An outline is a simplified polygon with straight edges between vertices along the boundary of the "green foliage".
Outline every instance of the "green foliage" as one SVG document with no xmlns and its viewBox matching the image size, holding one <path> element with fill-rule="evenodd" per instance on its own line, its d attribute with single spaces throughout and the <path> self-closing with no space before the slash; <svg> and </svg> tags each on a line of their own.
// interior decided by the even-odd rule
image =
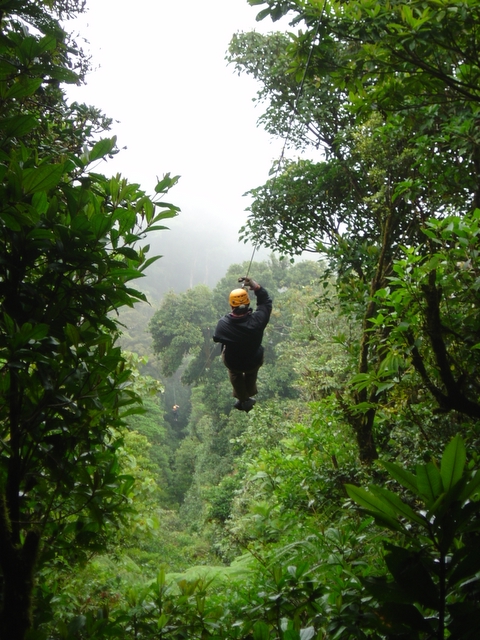
<svg viewBox="0 0 480 640">
<path fill-rule="evenodd" d="M 67 638 L 79 637 L 86 638 L 120 637 L 135 630 L 143 638 L 188 638 L 249 639 L 253 637 L 301 639 L 325 636 L 340 638 L 348 629 L 349 637 L 362 638 L 368 637 L 358 624 L 363 620 L 362 608 L 356 601 L 361 574 L 371 571 L 364 557 L 369 547 L 362 541 L 370 524 L 368 520 L 357 525 L 344 521 L 341 530 L 331 528 L 320 533 L 312 530 L 307 538 L 277 550 L 263 560 L 244 555 L 229 567 L 198 567 L 181 574 L 167 574 L 162 567 L 155 581 L 132 584 L 128 589 L 119 581 L 101 582 L 96 576 L 89 598 L 76 597 L 75 604 L 78 610 L 73 610 L 58 623 L 56 637 Z M 356 560 L 358 565 L 352 570 L 348 565 Z"/>
<path fill-rule="evenodd" d="M 1 228 L 0 301 L 0 441 L 0 567 L 2 575 L 2 608 L 0 612 L 0 634 L 13 640 L 22 640 L 31 626 L 33 581 L 36 569 L 61 554 L 73 563 L 104 546 L 106 528 L 118 524 L 127 509 L 133 478 L 122 470 L 119 453 L 122 442 L 118 434 L 128 414 L 136 411 L 139 399 L 130 382 L 131 369 L 117 344 L 119 325 L 114 313 L 124 305 L 130 306 L 146 297 L 130 285 L 156 258 L 147 258 L 148 246 L 139 246 L 149 232 L 163 228 L 163 221 L 178 214 L 178 207 L 160 201 L 177 179 L 167 175 L 158 182 L 154 199 L 119 176 L 108 178 L 90 168 L 115 153 L 115 138 L 97 138 L 110 123 L 91 108 L 66 104 L 59 83 L 80 81 L 85 67 L 82 53 L 72 44 L 58 22 L 58 14 L 74 14 L 83 8 L 83 2 L 23 2 L 19 0 L 3 6 L 0 75 L 1 110 L 0 119 L 0 224 Z"/>
<path fill-rule="evenodd" d="M 192 356 L 182 379 L 187 383 L 201 376 L 203 371 L 210 363 L 212 351 L 212 336 L 217 320 L 212 301 L 212 292 L 206 285 L 198 285 L 182 294 L 168 293 L 164 298 L 160 307 L 155 313 L 150 322 L 150 332 L 153 338 L 154 352 L 160 355 L 162 368 L 162 372 L 167 376 L 172 376 L 181 365 L 187 354 Z"/>
<path fill-rule="evenodd" d="M 289 328 L 287 340 L 276 348 L 279 356 L 277 365 L 281 365 L 283 359 L 288 359 L 293 363 L 289 366 L 296 374 L 293 384 L 300 392 L 302 398 L 308 401 L 320 400 L 335 392 L 340 392 L 346 389 L 349 373 L 354 367 L 358 352 L 354 349 L 360 333 L 358 323 L 354 318 L 349 318 L 341 313 L 334 289 L 328 282 L 324 282 L 319 296 L 318 283 L 312 282 L 310 286 L 304 285 L 300 290 L 293 288 L 282 297 L 280 311 L 281 315 L 285 316 L 285 310 L 292 315 L 288 319 Z"/>
<path fill-rule="evenodd" d="M 208 518 L 223 523 L 227 520 L 231 513 L 232 502 L 236 493 L 240 486 L 240 478 L 235 476 L 225 476 L 220 483 L 211 489 L 207 497 L 209 504 L 209 511 Z"/>
<path fill-rule="evenodd" d="M 178 445 L 178 441 L 169 424 L 164 418 L 164 410 L 161 401 L 156 399 L 143 399 L 143 414 L 129 416 L 128 421 L 129 428 L 134 430 L 148 439 L 147 451 L 156 483 L 161 492 L 163 506 L 170 506 L 176 502 L 174 494 L 172 463 L 173 456 Z"/>
<path fill-rule="evenodd" d="M 76 633 L 83 638 L 119 637 L 130 631 L 145 638 L 210 637 L 219 639 L 284 638 L 319 638 L 446 637 L 475 638 L 478 609 L 476 582 L 471 580 L 478 572 L 478 481 L 474 462 L 466 464 L 466 449 L 458 435 L 446 448 L 439 466 L 419 464 L 413 473 L 393 463 L 384 463 L 390 474 L 415 496 L 414 500 L 403 501 L 392 491 L 373 485 L 368 492 L 349 485 L 349 494 L 370 512 L 380 525 L 392 530 L 392 538 L 384 541 L 386 567 L 390 577 L 379 575 L 383 561 L 377 546 L 371 519 L 356 522 L 348 513 L 338 519 L 337 526 L 309 526 L 293 539 L 243 558 L 241 564 L 234 564 L 230 569 L 204 568 L 169 577 L 162 569 L 154 582 L 132 585 L 122 596 L 119 585 L 104 585 L 81 613 L 71 614 L 58 627 L 59 637 L 70 638 Z M 400 528 L 403 538 L 397 538 Z"/>
<path fill-rule="evenodd" d="M 404 257 L 393 264 L 394 275 L 389 279 L 389 286 L 376 293 L 380 313 L 372 320 L 372 328 L 381 327 L 387 335 L 385 356 L 376 374 L 377 394 L 392 387 L 395 382 L 409 383 L 414 371 L 416 387 L 423 386 L 432 396 L 442 411 L 455 410 L 472 418 L 479 418 L 478 391 L 480 387 L 478 375 L 479 362 L 480 326 L 478 321 L 480 276 L 479 265 L 479 228 L 480 210 L 475 210 L 472 214 L 464 217 L 450 216 L 442 220 L 428 220 L 424 230 L 428 242 L 413 248 L 405 248 Z"/>
<path fill-rule="evenodd" d="M 182 495 L 183 501 L 180 510 L 181 517 L 188 529 L 194 531 L 203 531 L 213 545 L 211 536 L 216 536 L 215 532 L 208 523 L 219 518 L 211 513 L 218 509 L 230 508 L 228 503 L 225 507 L 218 507 L 218 501 L 222 502 L 224 494 L 228 493 L 227 504 L 230 500 L 232 487 L 229 481 L 230 475 L 235 473 L 238 435 L 245 429 L 248 418 L 245 414 L 235 411 L 225 414 L 217 415 L 210 413 L 206 406 L 199 403 L 199 398 L 205 389 L 195 389 L 193 395 L 192 413 L 189 426 L 193 437 L 184 439 L 178 450 L 175 460 L 179 481 L 183 481 L 184 491 Z M 184 446 L 188 441 L 188 451 Z M 191 457 L 181 457 L 186 454 Z M 179 465 L 183 462 L 183 468 Z"/>
<path fill-rule="evenodd" d="M 270 0 L 249 2 L 263 7 L 257 18 L 289 16 L 292 25 L 305 27 L 295 34 L 237 34 L 231 42 L 229 60 L 239 72 L 251 73 L 262 84 L 257 97 L 267 105 L 261 120 L 269 132 L 287 138 L 293 146 L 323 148 L 323 161 L 298 160 L 281 163 L 268 183 L 251 191 L 253 200 L 242 236 L 291 256 L 306 250 L 322 252 L 336 278 L 339 298 L 345 312 L 362 318 L 363 334 L 359 342 L 353 392 L 340 394 L 345 414 L 356 433 L 361 459 L 369 463 L 379 455 L 374 438 L 376 415 L 383 391 L 388 391 L 393 380 L 384 371 L 396 366 L 400 358 L 383 350 L 389 323 L 371 326 L 378 314 L 378 292 L 388 288 L 394 260 L 401 258 L 402 246 L 413 251 L 423 241 L 422 230 L 427 219 L 440 220 L 453 214 L 461 218 L 479 204 L 477 126 L 479 94 L 476 80 L 480 72 L 476 27 L 479 9 L 477 2 L 439 4 L 427 2 L 413 7 L 409 2 L 305 2 Z M 479 416 L 471 398 L 459 386 L 460 375 L 448 381 L 448 360 L 431 343 L 433 358 L 443 359 L 434 366 L 442 379 L 439 385 L 423 355 L 413 356 L 426 372 L 417 371 L 445 411 L 464 406 L 474 418 Z M 431 286 L 430 307 L 435 306 L 434 293 Z M 472 394 L 478 384 L 472 380 Z"/>
<path fill-rule="evenodd" d="M 327 264 L 278 260 L 232 266 L 213 291 L 203 286 L 166 296 L 149 325 L 165 374 L 176 378 L 165 405 L 146 397 L 151 383 L 137 373 L 135 358 L 117 351 L 118 324 L 108 311 L 147 296 L 123 286 L 149 264 L 142 252 L 129 244 L 142 238 L 143 229 L 132 226 L 139 212 L 154 227 L 154 204 L 137 186 L 89 173 L 89 163 L 116 152 L 114 140 L 95 141 L 106 121 L 94 111 L 62 107 L 67 136 L 56 119 L 23 118 L 12 100 L 12 112 L 0 124 L 8 135 L 4 163 L 5 237 L 17 238 L 34 211 L 36 217 L 22 241 L 27 254 L 47 246 L 27 273 L 30 290 L 10 299 L 3 322 L 7 330 L 16 329 L 17 351 L 5 380 L 32 379 L 26 399 L 65 395 L 71 404 L 54 410 L 75 427 L 71 414 L 84 402 L 96 430 L 72 453 L 73 434 L 66 428 L 42 445 L 47 461 L 21 500 L 41 497 L 54 465 L 59 479 L 68 464 L 77 475 L 52 503 L 57 524 L 80 494 L 88 501 L 77 513 L 67 512 L 53 561 L 43 562 L 38 593 L 37 637 L 98 640 L 105 638 L 299 639 L 324 638 L 474 638 L 479 623 L 478 478 L 475 442 L 469 455 L 459 435 L 440 453 L 453 432 L 474 440 L 478 425 L 478 212 L 469 213 L 478 202 L 478 3 L 338 2 L 250 0 L 275 20 L 287 14 L 305 30 L 296 34 L 236 34 L 231 44 L 230 61 L 260 80 L 258 99 L 268 103 L 262 122 L 270 133 L 290 136 L 290 145 L 302 150 L 312 144 L 323 151 L 322 161 L 285 162 L 267 184 L 252 191 L 251 215 L 242 234 L 291 256 L 307 249 L 323 253 Z M 266 363 L 260 370 L 258 403 L 249 415 L 233 410 L 230 384 L 210 337 L 218 318 L 228 310 L 228 293 L 248 271 L 274 295 L 274 310 L 265 335 Z M 77 379 L 109 382 L 98 407 L 90 396 L 72 400 L 70 379 L 51 390 L 43 370 L 66 352 Z M 47 283 L 56 281 L 55 301 L 61 301 L 69 322 L 63 333 L 60 315 L 51 329 L 25 301 Z M 5 273 L 18 273 L 24 262 L 19 241 L 6 246 Z M 83 245 L 94 266 L 82 272 L 62 270 L 71 247 L 86 262 Z M 181 407 L 182 424 L 175 424 L 168 408 L 178 402 L 180 377 L 193 388 Z M 103 543 L 110 552 L 79 569 L 78 560 Z M 125 418 L 131 430 L 119 442 L 117 429 L 107 432 L 111 440 L 98 440 L 105 426 L 119 427 Z M 362 521 L 345 494 L 345 482 L 351 498 L 366 508 L 370 516 Z M 12 91 L 22 100 L 34 86 L 20 79 Z M 143 416 L 129 415 L 139 393 L 145 399 Z M 86 303 L 103 306 L 104 314 L 84 318 Z M 101 366 L 97 367 L 85 358 L 103 345 Z M 115 286 L 97 287 L 95 278 L 116 276 Z M 49 224 L 61 214 L 64 228 L 74 227 L 76 236 Z M 156 188 L 160 196 L 176 180 L 166 176 Z M 360 465 L 357 454 L 366 463 L 382 454 L 382 465 Z M 42 136 L 45 155 L 30 152 Z M 93 239 L 108 243 L 106 260 Z M 74 136 L 73 111 L 80 122 L 80 138 Z M 230 567 L 211 567 L 241 555 Z M 165 218 L 176 213 L 175 207 L 164 205 Z M 27 517 L 39 516 L 31 500 Z M 18 323 L 17 307 L 29 313 Z M 400 496 L 392 490 L 396 480 L 402 485 Z M 48 264 L 63 276 L 57 282 Z M 72 283 L 84 286 L 77 296 Z M 44 65 L 41 47 L 34 51 Z M 103 378 L 108 362 L 116 364 Z"/>
<path fill-rule="evenodd" d="M 391 462 L 383 463 L 390 475 L 415 497 L 410 503 L 399 498 L 397 494 L 383 487 L 372 485 L 367 490 L 347 484 L 348 495 L 371 514 L 380 525 L 402 534 L 403 544 L 385 543 L 385 562 L 391 577 L 371 578 L 364 582 L 365 588 L 373 594 L 377 606 L 372 615 L 380 632 L 400 637 L 419 638 L 445 638 L 448 629 L 454 638 L 474 638 L 473 629 L 480 614 L 478 603 L 478 527 L 480 475 L 473 465 L 466 465 L 466 450 L 462 438 L 457 435 L 445 449 L 439 466 L 435 461 L 417 465 L 414 473 Z"/>
<path fill-rule="evenodd" d="M 297 536 L 319 518 L 325 521 L 335 517 L 341 502 L 345 496 L 343 485 L 346 481 L 362 481 L 364 477 L 361 468 L 357 466 L 355 448 L 349 436 L 349 429 L 342 420 L 341 413 L 330 399 L 311 406 L 312 416 L 305 413 L 296 415 L 293 403 L 286 407 L 269 406 L 258 409 L 255 421 L 250 422 L 246 431 L 236 439 L 242 451 L 237 466 L 245 476 L 234 500 L 231 517 L 227 524 L 227 528 L 237 545 L 278 543 Z M 295 422 L 298 417 L 303 419 L 302 423 Z"/>
<path fill-rule="evenodd" d="M 122 638 L 126 634 L 144 638 L 202 638 L 211 636 L 221 612 L 206 597 L 206 592 L 213 580 L 207 576 L 189 580 L 184 578 L 174 581 L 166 575 L 165 567 L 162 566 L 157 573 L 157 580 L 127 585 L 120 582 L 95 585 L 97 589 L 92 589 L 91 596 L 82 602 L 82 598 L 77 598 L 77 611 L 66 616 L 57 622 L 55 637 L 69 640 L 75 638 Z M 121 593 L 122 586 L 125 591 Z"/>
<path fill-rule="evenodd" d="M 194 438 L 186 437 L 181 443 L 175 453 L 174 460 L 172 489 L 177 501 L 181 503 L 192 482 L 195 468 L 196 451 L 197 445 Z"/>
</svg>

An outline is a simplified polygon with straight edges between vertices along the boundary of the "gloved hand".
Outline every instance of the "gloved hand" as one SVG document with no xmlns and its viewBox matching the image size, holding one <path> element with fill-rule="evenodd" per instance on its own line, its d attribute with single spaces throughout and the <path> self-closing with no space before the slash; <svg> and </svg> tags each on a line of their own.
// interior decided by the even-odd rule
<svg viewBox="0 0 480 640">
<path fill-rule="evenodd" d="M 254 290 L 258 289 L 260 285 L 254 280 L 252 278 L 246 277 L 244 278 L 240 278 L 239 281 L 243 281 L 244 287 L 248 287 L 252 290 Z"/>
</svg>

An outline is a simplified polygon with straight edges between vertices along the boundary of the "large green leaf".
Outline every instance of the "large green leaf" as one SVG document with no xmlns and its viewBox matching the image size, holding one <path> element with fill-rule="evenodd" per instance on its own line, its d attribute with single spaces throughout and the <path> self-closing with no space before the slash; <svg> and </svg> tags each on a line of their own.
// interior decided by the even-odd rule
<svg viewBox="0 0 480 640">
<path fill-rule="evenodd" d="M 459 496 L 459 500 L 463 502 L 464 501 L 470 498 L 480 491 L 480 471 L 477 470 L 469 482 L 465 486 L 461 492 Z"/>
<path fill-rule="evenodd" d="M 42 84 L 42 78 L 35 78 L 31 79 L 27 78 L 22 78 L 21 80 L 13 84 L 9 89 L 6 95 L 6 99 L 21 99 L 33 95 Z"/>
<path fill-rule="evenodd" d="M 46 164 L 34 169 L 27 169 L 24 171 L 23 182 L 23 188 L 26 194 L 42 191 L 47 191 L 57 186 L 63 177 L 64 169 L 63 163 L 61 164 Z"/>
<path fill-rule="evenodd" d="M 428 507 L 432 506 L 435 501 L 443 491 L 443 486 L 440 473 L 435 465 L 431 461 L 425 465 L 417 465 L 416 472 L 418 490 L 425 500 Z"/>
<path fill-rule="evenodd" d="M 409 505 L 405 503 L 394 493 L 382 487 L 372 485 L 369 490 L 381 499 L 383 503 L 387 503 L 391 508 L 393 512 L 411 522 L 414 522 L 423 526 L 426 524 L 425 520 L 412 509 Z"/>
<path fill-rule="evenodd" d="M 30 60 L 38 56 L 40 49 L 37 38 L 32 35 L 27 37 L 23 38 L 20 44 L 19 49 L 20 54 L 24 61 L 26 60 Z"/>
<path fill-rule="evenodd" d="M 47 34 L 38 42 L 39 50 L 43 52 L 52 51 L 54 50 L 57 44 L 57 37 L 52 34 Z"/>
<path fill-rule="evenodd" d="M 65 67 L 57 66 L 49 70 L 49 75 L 53 78 L 61 82 L 64 82 L 68 84 L 74 84 L 78 83 L 79 77 L 76 73 Z"/>
<path fill-rule="evenodd" d="M 443 484 L 445 490 L 448 491 L 459 481 L 462 476 L 466 460 L 466 450 L 463 440 L 458 433 L 447 446 L 443 454 L 441 462 L 441 469 L 440 471 Z"/>
<path fill-rule="evenodd" d="M 169 210 L 159 213 L 154 216 L 153 222 L 156 222 L 160 220 L 165 219 L 176 217 L 178 214 L 179 208 L 173 205 L 165 203 L 159 203 L 155 206 L 159 207 L 168 206 Z"/>
<path fill-rule="evenodd" d="M 65 327 L 65 333 L 66 337 L 68 337 L 70 342 L 76 347 L 78 347 L 80 340 L 80 333 L 79 328 L 69 323 L 67 323 Z"/>
<path fill-rule="evenodd" d="M 420 604 L 431 609 L 438 609 L 440 602 L 440 598 L 438 588 L 433 581 L 431 575 L 422 562 L 422 553 L 403 548 L 389 543 L 385 543 L 386 554 L 385 559 L 386 565 L 396 581 L 409 595 L 412 601 Z"/>
<path fill-rule="evenodd" d="M 0 219 L 5 226 L 9 229 L 13 231 L 20 231 L 22 227 L 17 217 L 16 217 L 9 213 L 5 212 L 0 212 Z"/>
<path fill-rule="evenodd" d="M 463 548 L 457 551 L 456 551 L 452 559 L 453 568 L 448 575 L 448 584 L 452 587 L 457 583 L 475 575 L 480 572 L 480 547 L 469 548 Z"/>
<path fill-rule="evenodd" d="M 30 132 L 36 127 L 38 126 L 38 121 L 33 115 L 19 115 L 7 118 L 0 119 L 0 131 L 7 137 L 20 137 L 24 136 Z"/>
<path fill-rule="evenodd" d="M 99 159 L 104 157 L 112 152 L 115 146 L 116 142 L 116 135 L 115 137 L 102 139 L 95 143 L 93 147 L 90 151 L 88 156 L 89 162 L 92 162 Z"/>
<path fill-rule="evenodd" d="M 6 60 L 0 60 L 0 80 L 8 78 L 17 74 L 17 68 L 13 64 Z"/>
<path fill-rule="evenodd" d="M 91 223 L 93 232 L 96 238 L 99 239 L 104 238 L 109 230 L 111 229 L 113 222 L 112 218 L 103 212 L 99 212 L 99 213 L 92 216 L 90 221 Z"/>
<path fill-rule="evenodd" d="M 384 525 L 394 530 L 403 530 L 400 524 L 395 518 L 396 513 L 392 506 L 388 501 L 373 494 L 373 493 L 355 485 L 346 484 L 345 487 L 347 493 L 351 499 L 365 509 Z"/>
<path fill-rule="evenodd" d="M 139 271 L 142 272 L 152 264 L 162 257 L 163 256 L 154 256 L 150 258 L 149 258 L 139 267 Z"/>
<path fill-rule="evenodd" d="M 414 493 L 418 495 L 417 479 L 415 475 L 404 468 L 394 463 L 388 461 L 382 460 L 380 463 L 389 473 L 393 478 L 397 480 L 400 484 Z"/>
<path fill-rule="evenodd" d="M 48 211 L 49 205 L 49 200 L 45 192 L 38 192 L 33 195 L 32 200 L 32 205 L 38 214 L 44 214 Z"/>
<path fill-rule="evenodd" d="M 158 181 L 155 187 L 155 192 L 160 194 L 164 194 L 168 192 L 168 190 L 178 182 L 180 176 L 171 177 L 170 173 L 166 173 L 162 179 Z"/>
<path fill-rule="evenodd" d="M 254 623 L 253 629 L 253 636 L 254 640 L 270 640 L 270 627 L 264 622 L 259 620 Z"/>
</svg>

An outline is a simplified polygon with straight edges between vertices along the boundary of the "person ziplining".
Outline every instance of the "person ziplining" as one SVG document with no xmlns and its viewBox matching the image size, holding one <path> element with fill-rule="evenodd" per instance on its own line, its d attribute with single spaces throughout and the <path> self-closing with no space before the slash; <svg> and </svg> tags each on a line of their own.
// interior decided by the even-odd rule
<svg viewBox="0 0 480 640">
<path fill-rule="evenodd" d="M 214 341 L 222 344 L 222 359 L 229 372 L 229 376 L 233 389 L 233 396 L 237 399 L 234 408 L 249 412 L 257 401 L 252 397 L 258 393 L 256 384 L 258 371 L 263 362 L 264 349 L 262 345 L 263 333 L 269 321 L 272 309 L 272 300 L 266 290 L 248 276 L 255 252 L 257 247 L 255 245 L 246 276 L 238 280 L 255 292 L 257 303 L 256 311 L 252 311 L 248 294 L 244 288 L 236 289 L 230 292 L 229 300 L 231 311 L 219 320 L 213 337 Z M 275 183 L 283 161 L 293 125 L 294 119 L 298 113 L 297 106 L 302 93 L 315 42 L 319 33 L 321 22 L 320 18 L 314 33 L 304 71 L 296 96 L 281 154 L 275 170 L 270 193 L 274 191 Z M 324 0 L 322 11 L 322 17 L 326 4 Z"/>
<path fill-rule="evenodd" d="M 257 305 L 255 312 L 250 307 L 250 298 L 245 288 L 239 288 L 232 290 L 229 296 L 231 311 L 218 321 L 213 338 L 215 342 L 222 343 L 222 359 L 229 372 L 229 377 L 233 390 L 233 395 L 237 400 L 234 405 L 236 409 L 249 412 L 257 402 L 252 396 L 257 395 L 257 374 L 263 363 L 264 351 L 262 344 L 264 330 L 269 321 L 272 309 L 272 300 L 267 290 L 249 277 L 239 278 L 244 287 L 248 287 L 255 293 Z"/>
</svg>

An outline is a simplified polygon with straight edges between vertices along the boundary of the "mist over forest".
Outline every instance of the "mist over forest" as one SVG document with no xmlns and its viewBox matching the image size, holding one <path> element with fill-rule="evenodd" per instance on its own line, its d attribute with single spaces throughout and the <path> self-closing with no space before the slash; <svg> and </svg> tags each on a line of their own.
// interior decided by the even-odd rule
<svg viewBox="0 0 480 640">
<path fill-rule="evenodd" d="M 162 255 L 160 259 L 149 267 L 142 279 L 138 281 L 138 286 L 146 293 L 152 303 L 158 303 L 164 294 L 171 289 L 179 293 L 198 284 L 204 284 L 213 288 L 226 272 L 230 264 L 243 262 L 251 258 L 253 251 L 252 245 L 239 242 L 238 237 L 239 228 L 243 223 L 241 215 L 212 215 L 207 212 L 197 211 L 193 209 L 179 212 L 178 217 L 167 222 L 168 230 L 155 233 L 149 240 L 151 255 Z M 270 252 L 262 248 L 255 250 L 255 259 L 265 259 Z"/>
</svg>

